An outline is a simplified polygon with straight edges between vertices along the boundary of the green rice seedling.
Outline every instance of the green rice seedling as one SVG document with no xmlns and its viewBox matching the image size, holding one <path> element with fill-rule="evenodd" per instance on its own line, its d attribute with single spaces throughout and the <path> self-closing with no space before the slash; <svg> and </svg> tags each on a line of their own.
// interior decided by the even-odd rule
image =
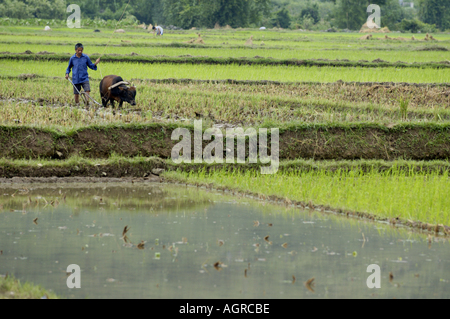
<svg viewBox="0 0 450 319">
<path fill-rule="evenodd" d="M 406 119 L 407 117 L 409 102 L 409 100 L 405 99 L 402 96 L 399 101 L 400 115 L 402 119 Z"/>
<path fill-rule="evenodd" d="M 100 67 L 101 73 L 91 71 L 90 74 L 94 79 L 101 80 L 101 74 L 121 74 L 122 78 L 130 79 L 137 78 L 142 79 L 189 78 L 194 74 L 196 79 L 205 80 L 221 80 L 225 79 L 244 80 L 254 80 L 258 81 L 265 80 L 285 82 L 317 82 L 328 83 L 340 80 L 347 82 L 355 81 L 360 82 L 398 82 L 421 83 L 445 83 L 450 81 L 450 69 L 398 69 L 389 67 L 385 68 L 357 68 L 314 67 L 280 66 L 261 66 L 255 65 L 241 66 L 236 64 L 224 65 L 161 64 L 154 64 L 148 65 L 139 63 L 123 62 L 103 63 Z M 67 67 L 67 63 L 26 61 L 0 60 L 0 76 L 17 76 L 23 73 L 34 73 L 41 76 L 52 77 L 60 75 Z"/>
<path fill-rule="evenodd" d="M 373 214 L 381 218 L 392 218 L 396 217 L 435 224 L 438 223 L 450 225 L 450 216 L 445 208 L 450 206 L 450 200 L 446 194 L 450 189 L 450 183 L 447 170 L 442 174 L 434 172 L 428 174 L 418 173 L 412 170 L 407 172 L 394 167 L 385 172 L 380 172 L 373 170 L 366 172 L 359 170 L 346 171 L 339 169 L 333 172 L 324 170 L 305 172 L 290 171 L 271 175 L 260 175 L 258 171 L 248 170 L 244 172 L 235 169 L 232 173 L 225 169 L 219 171 L 181 172 L 167 172 L 168 177 L 179 179 L 185 182 L 205 184 L 213 183 L 217 186 L 269 196 L 274 196 L 307 203 L 311 202 L 315 205 L 322 205 L 345 210 Z"/>
</svg>

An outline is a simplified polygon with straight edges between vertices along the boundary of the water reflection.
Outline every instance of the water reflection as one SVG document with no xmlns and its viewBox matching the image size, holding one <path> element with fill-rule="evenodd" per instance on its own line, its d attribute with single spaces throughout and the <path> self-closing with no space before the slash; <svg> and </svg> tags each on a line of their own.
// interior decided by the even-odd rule
<svg viewBox="0 0 450 319">
<path fill-rule="evenodd" d="M 0 188 L 0 266 L 0 274 L 13 273 L 17 278 L 39 284 L 67 298 L 370 298 L 444 298 L 450 297 L 449 244 L 445 239 L 432 238 L 388 226 L 313 212 L 304 212 L 291 208 L 232 197 L 220 192 L 209 192 L 195 188 L 156 184 L 97 184 L 90 186 L 85 184 L 39 185 L 31 184 Z M 66 269 L 71 263 L 81 266 L 81 289 L 68 289 L 66 283 Z M 381 289 L 369 289 L 365 282 L 371 273 L 365 272 L 370 264 L 379 264 L 381 271 Z"/>
</svg>

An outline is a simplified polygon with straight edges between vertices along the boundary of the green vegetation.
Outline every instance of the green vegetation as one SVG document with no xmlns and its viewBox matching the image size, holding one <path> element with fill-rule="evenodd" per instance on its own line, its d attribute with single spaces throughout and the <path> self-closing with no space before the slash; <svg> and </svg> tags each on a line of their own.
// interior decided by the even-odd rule
<svg viewBox="0 0 450 319">
<path fill-rule="evenodd" d="M 169 171 L 167 178 L 194 183 L 212 183 L 217 186 L 232 187 L 233 178 L 246 191 L 327 207 L 372 214 L 381 218 L 395 218 L 402 204 L 401 218 L 430 223 L 448 224 L 448 218 L 442 208 L 448 205 L 439 191 L 448 188 L 449 129 L 450 111 L 450 71 L 447 53 L 450 48 L 450 37 L 445 34 L 433 34 L 436 40 L 415 34 L 404 35 L 395 41 L 377 33 L 369 40 L 362 40 L 359 33 L 324 33 L 278 30 L 246 30 L 226 29 L 202 30 L 200 36 L 193 31 L 167 31 L 164 37 L 155 37 L 133 26 L 125 27 L 127 34 L 114 34 L 111 28 L 94 33 L 90 28 L 69 30 L 55 26 L 51 32 L 42 31 L 42 26 L 0 26 L 0 42 L 3 46 L 0 58 L 0 136 L 3 159 L 0 168 L 3 177 L 24 176 L 81 176 L 142 177 L 154 168 L 161 167 Z M 244 165 L 233 164 L 221 165 L 188 164 L 174 165 L 170 160 L 172 146 L 178 142 L 170 139 L 173 130 L 180 126 L 192 130 L 195 119 L 203 119 L 203 129 L 211 127 L 280 128 L 280 172 L 273 176 L 258 176 L 260 164 Z M 62 78 L 74 45 L 80 37 L 92 59 L 101 56 L 98 72 L 89 71 L 93 98 L 100 102 L 98 86 L 102 76 L 116 73 L 137 86 L 137 106 L 120 109 L 74 106 L 71 85 Z M 298 10 L 302 20 L 315 20 L 316 5 Z M 286 18 L 286 11 L 280 6 L 278 18 Z"/>
<path fill-rule="evenodd" d="M 327 83 L 339 81 L 349 82 L 353 81 L 360 82 L 396 82 L 419 83 L 431 83 L 436 82 L 447 83 L 450 78 L 450 68 L 440 69 L 422 69 L 385 67 L 387 68 L 339 67 L 314 67 L 280 66 L 240 65 L 236 64 L 218 65 L 201 64 L 197 65 L 187 64 L 155 64 L 146 66 L 140 63 L 123 62 L 105 63 L 100 68 L 101 72 L 90 71 L 94 78 L 99 79 L 108 74 L 119 74 L 126 79 L 154 79 L 177 78 L 191 78 L 194 73 L 194 79 L 209 80 L 231 79 L 238 80 L 251 80 L 258 81 L 265 80 L 287 82 L 317 82 Z M 47 77 L 62 75 L 67 67 L 65 62 L 42 62 L 2 60 L 0 64 L 4 76 L 16 76 L 26 73 L 31 73 Z"/>
<path fill-rule="evenodd" d="M 46 290 L 40 286 L 33 285 L 33 284 L 28 282 L 22 283 L 17 279 L 13 276 L 9 275 L 0 276 L 0 299 L 60 299 L 55 294 Z"/>
<path fill-rule="evenodd" d="M 366 21 L 368 16 L 366 10 L 370 3 L 379 5 L 381 9 L 381 27 L 387 27 L 392 30 L 406 30 L 404 21 L 416 21 L 430 30 L 437 28 L 444 31 L 450 28 L 449 21 L 449 15 L 446 0 L 420 0 L 413 8 L 401 5 L 398 0 L 355 0 L 351 2 L 338 0 L 255 0 L 243 1 L 231 0 L 227 1 L 215 0 L 205 2 L 193 0 L 134 0 L 130 2 L 126 0 L 102 0 L 94 1 L 74 0 L 73 3 L 79 5 L 83 14 L 83 26 L 110 27 L 122 18 L 122 25 L 137 25 L 142 22 L 187 29 L 194 27 L 205 27 L 210 28 L 223 26 L 240 27 L 275 27 L 289 29 L 326 30 L 332 28 L 359 30 Z M 55 26 L 63 24 L 68 15 L 66 11 L 67 3 L 61 0 L 1 0 L 0 5 L 0 18 L 4 18 L 0 24 L 31 25 L 40 24 Z"/>
<path fill-rule="evenodd" d="M 382 218 L 390 218 L 397 217 L 405 220 L 420 221 L 428 223 L 450 225 L 450 216 L 445 208 L 450 206 L 450 200 L 446 194 L 450 191 L 448 171 L 441 175 L 434 173 L 417 173 L 413 170 L 406 172 L 394 167 L 382 173 L 375 171 L 364 172 L 356 170 L 346 171 L 338 169 L 333 172 L 322 170 L 307 172 L 293 171 L 270 175 L 262 175 L 254 171 L 229 171 L 223 170 L 207 172 L 203 170 L 194 173 L 184 172 L 172 172 L 166 173 L 166 177 L 194 184 L 212 184 L 216 186 L 244 192 L 249 190 L 253 193 L 270 197 L 274 196 L 292 201 L 302 202 L 306 204 L 321 205 L 344 210 L 373 214 Z"/>
<path fill-rule="evenodd" d="M 330 209 L 366 213 L 381 219 L 398 217 L 403 220 L 420 221 L 425 223 L 450 225 L 450 217 L 445 209 L 450 204 L 446 194 L 449 189 L 448 176 L 450 167 L 448 161 L 431 161 L 427 162 L 407 161 L 327 161 L 299 160 L 282 162 L 278 174 L 272 175 L 260 175 L 259 170 L 260 165 L 220 165 L 184 164 L 180 167 L 169 160 L 164 162 L 157 158 L 135 157 L 131 158 L 114 155 L 108 159 L 88 159 L 74 156 L 65 161 L 45 160 L 0 160 L 0 166 L 2 170 L 16 171 L 20 176 L 32 167 L 36 167 L 45 172 L 42 176 L 69 176 L 66 171 L 77 170 L 90 176 L 104 177 L 101 172 L 107 172 L 108 177 L 134 176 L 140 177 L 157 167 L 166 169 L 165 178 L 183 183 L 211 186 L 244 192 L 250 192 L 261 198 L 275 197 L 290 202 L 300 202 L 305 205 L 324 206 Z M 88 173 L 97 170 L 98 174 Z"/>
<path fill-rule="evenodd" d="M 277 60 L 287 60 L 291 59 L 304 60 L 329 59 L 333 56 L 333 60 L 348 60 L 353 63 L 363 60 L 370 62 L 377 58 L 390 63 L 401 61 L 408 63 L 440 62 L 446 60 L 448 53 L 447 48 L 440 44 L 435 51 L 424 50 L 419 46 L 414 50 L 409 51 L 369 49 L 365 48 L 351 49 L 317 49 L 312 47 L 276 49 L 279 47 L 262 47 L 258 46 L 245 48 L 237 46 L 226 50 L 212 46 L 200 46 L 187 44 L 176 48 L 169 45 L 148 44 L 142 46 L 138 43 L 132 46 L 123 44 L 108 50 L 108 54 L 102 55 L 103 60 L 108 59 L 113 60 L 133 58 L 129 61 L 140 59 L 149 61 L 153 57 L 160 60 L 170 57 L 190 58 L 194 57 L 229 58 L 241 57 L 252 58 L 256 57 L 271 58 L 271 63 L 281 63 Z M 73 45 L 62 44 L 32 44 L 33 54 L 20 57 L 24 59 L 32 59 L 36 58 L 45 59 L 54 59 L 52 52 L 59 55 L 64 54 L 73 55 Z M 8 53 L 23 53 L 31 49 L 30 44 L 8 44 Z M 99 56 L 104 49 L 93 45 L 89 50 L 89 56 Z M 400 67 L 419 67 L 416 65 L 404 65 Z M 2 57 L 7 58 L 9 54 L 2 54 Z M 125 57 L 132 54 L 134 56 Z M 63 59 L 68 60 L 68 56 Z"/>
</svg>

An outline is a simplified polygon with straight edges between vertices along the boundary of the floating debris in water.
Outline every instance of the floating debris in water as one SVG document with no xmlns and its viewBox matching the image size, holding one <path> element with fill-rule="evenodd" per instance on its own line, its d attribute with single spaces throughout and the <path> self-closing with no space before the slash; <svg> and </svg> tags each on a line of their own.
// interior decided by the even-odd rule
<svg viewBox="0 0 450 319">
<path fill-rule="evenodd" d="M 259 227 L 260 223 L 259 221 L 254 221 L 254 225 L 252 226 L 256 227 Z"/>
<path fill-rule="evenodd" d="M 122 239 L 123 239 L 126 245 L 129 241 L 129 240 L 127 236 L 126 235 L 126 234 L 129 230 L 130 228 L 127 226 L 125 226 L 123 232 L 121 240 Z"/>
<path fill-rule="evenodd" d="M 65 230 L 68 228 L 65 226 L 61 226 L 63 227 L 58 227 L 59 230 Z"/>
<path fill-rule="evenodd" d="M 314 249 L 310 252 L 314 252 L 313 253 L 317 251 L 319 249 L 315 247 L 312 248 Z"/>
<path fill-rule="evenodd" d="M 218 261 L 219 262 L 214 263 L 214 265 L 213 265 L 216 270 L 221 271 L 222 269 L 222 268 L 226 267 L 222 262 Z"/>
<path fill-rule="evenodd" d="M 143 241 L 141 241 L 137 246 L 138 249 L 143 250 L 144 248 L 145 242 Z"/>
<path fill-rule="evenodd" d="M 112 278 L 109 278 L 105 280 L 109 283 L 112 283 L 116 281 L 116 280 Z"/>
<path fill-rule="evenodd" d="M 130 228 L 127 226 L 129 225 L 125 226 L 123 232 L 122 237 L 125 237 L 126 233 L 128 232 Z"/>
<path fill-rule="evenodd" d="M 116 236 L 114 234 L 106 233 L 98 235 L 101 237 L 111 237 Z"/>
<path fill-rule="evenodd" d="M 305 286 L 310 292 L 315 293 L 314 289 L 313 289 L 315 284 L 314 282 L 315 278 L 314 277 L 305 282 Z"/>
<path fill-rule="evenodd" d="M 393 274 L 391 271 L 389 274 L 389 281 L 391 284 L 394 278 Z"/>
<path fill-rule="evenodd" d="M 287 248 L 288 244 L 286 243 L 285 243 L 281 245 L 283 248 Z"/>
<path fill-rule="evenodd" d="M 36 225 L 38 225 L 37 221 L 38 219 L 39 218 L 35 218 L 34 220 L 33 218 L 33 223 Z"/>
<path fill-rule="evenodd" d="M 225 243 L 224 242 L 223 240 L 219 240 L 217 241 L 219 246 L 221 246 Z"/>
</svg>

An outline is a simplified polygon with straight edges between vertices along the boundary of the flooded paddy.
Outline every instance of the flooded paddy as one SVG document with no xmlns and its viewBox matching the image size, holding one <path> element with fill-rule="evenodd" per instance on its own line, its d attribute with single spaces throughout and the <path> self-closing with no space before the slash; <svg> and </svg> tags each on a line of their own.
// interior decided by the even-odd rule
<svg viewBox="0 0 450 319">
<path fill-rule="evenodd" d="M 436 238 L 392 226 L 317 212 L 306 211 L 230 195 L 223 192 L 173 185 L 146 183 L 70 184 L 28 184 L 0 185 L 0 275 L 13 274 L 22 281 L 30 281 L 67 298 L 290 298 L 450 298 L 450 244 L 446 238 Z M 67 284 L 67 267 L 72 264 L 79 265 L 81 270 L 81 288 L 68 289 Z M 369 289 L 366 282 L 371 273 L 366 271 L 368 266 L 374 264 L 380 267 L 381 288 Z"/>
</svg>

